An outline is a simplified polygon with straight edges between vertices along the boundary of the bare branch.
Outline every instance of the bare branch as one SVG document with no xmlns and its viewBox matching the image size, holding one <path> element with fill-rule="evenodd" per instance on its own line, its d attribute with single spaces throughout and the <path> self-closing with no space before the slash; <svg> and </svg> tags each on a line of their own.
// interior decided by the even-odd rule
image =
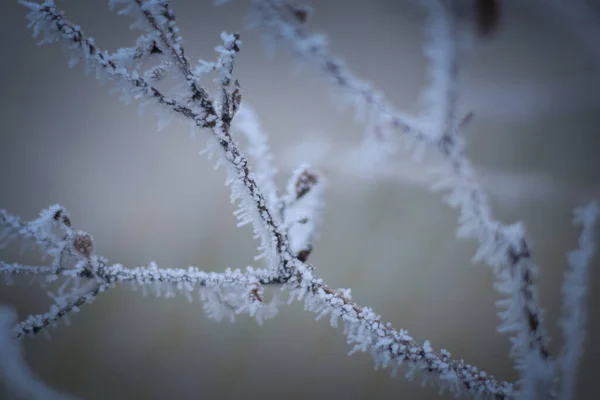
<svg viewBox="0 0 600 400">
<path fill-rule="evenodd" d="M 330 55 L 325 36 L 320 34 L 312 34 L 307 31 L 302 20 L 297 17 L 298 6 L 290 1 L 266 0 L 252 0 L 255 13 L 255 24 L 264 31 L 277 39 L 286 41 L 287 47 L 291 50 L 303 61 L 311 62 L 329 78 L 337 86 L 346 91 L 354 106 L 360 112 L 366 110 L 375 113 L 378 124 L 404 133 L 421 141 L 430 142 L 435 139 L 432 133 L 424 130 L 416 119 L 397 111 L 386 102 L 384 98 L 371 87 L 369 83 L 362 80 L 349 70 L 340 58 Z M 388 128 L 378 131 L 386 135 L 385 140 L 390 141 L 396 141 L 395 137 L 388 134 Z"/>
</svg>

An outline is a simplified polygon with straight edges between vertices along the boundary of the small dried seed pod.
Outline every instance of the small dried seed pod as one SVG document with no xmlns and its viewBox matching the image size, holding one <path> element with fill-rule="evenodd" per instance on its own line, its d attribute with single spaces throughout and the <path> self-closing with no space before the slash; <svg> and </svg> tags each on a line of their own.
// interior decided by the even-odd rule
<svg viewBox="0 0 600 400">
<path fill-rule="evenodd" d="M 89 234 L 83 231 L 79 231 L 75 233 L 73 240 L 73 246 L 75 250 L 86 258 L 90 258 L 94 251 L 94 242 L 93 237 Z"/>
<path fill-rule="evenodd" d="M 302 197 L 311 190 L 311 188 L 317 184 L 318 180 L 318 175 L 314 172 L 306 168 L 297 178 L 295 186 L 296 198 L 298 199 Z"/>
</svg>

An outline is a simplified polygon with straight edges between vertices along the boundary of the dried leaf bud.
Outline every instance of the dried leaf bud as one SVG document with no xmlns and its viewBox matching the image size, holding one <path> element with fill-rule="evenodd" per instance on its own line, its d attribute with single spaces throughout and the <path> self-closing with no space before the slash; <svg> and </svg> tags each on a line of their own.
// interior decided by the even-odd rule
<svg viewBox="0 0 600 400">
<path fill-rule="evenodd" d="M 300 250 L 296 255 L 296 258 L 301 261 L 304 262 L 306 262 L 308 258 L 312 251 L 312 246 L 308 246 L 308 248 Z"/>
<path fill-rule="evenodd" d="M 254 300 L 259 302 L 263 302 L 263 300 L 261 296 L 262 288 L 262 287 L 257 285 L 251 289 L 250 294 L 251 300 Z"/>
<path fill-rule="evenodd" d="M 71 228 L 71 221 L 68 214 L 65 209 L 60 208 L 62 209 L 57 210 L 53 216 L 53 219 L 57 222 Z"/>
<path fill-rule="evenodd" d="M 153 41 L 150 50 L 150 54 L 161 54 L 163 53 L 161 49 L 159 47 L 157 42 L 155 41 Z"/>
<path fill-rule="evenodd" d="M 307 6 L 303 5 L 294 5 L 296 6 L 291 6 L 291 11 L 294 17 L 298 22 L 302 24 L 306 22 L 310 14 L 311 9 Z"/>
<path fill-rule="evenodd" d="M 295 191 L 297 200 L 302 197 L 309 192 L 312 187 L 318 183 L 318 175 L 309 169 L 305 169 L 297 178 L 295 185 Z"/>
<path fill-rule="evenodd" d="M 94 244 L 93 237 L 89 234 L 83 231 L 79 231 L 75 233 L 73 240 L 73 246 L 77 252 L 87 258 L 90 258 L 94 251 Z"/>
<path fill-rule="evenodd" d="M 238 80 L 236 80 L 234 84 L 235 88 L 231 95 L 232 105 L 232 116 L 234 116 L 238 110 L 242 100 L 242 96 L 240 90 L 240 86 Z"/>
</svg>

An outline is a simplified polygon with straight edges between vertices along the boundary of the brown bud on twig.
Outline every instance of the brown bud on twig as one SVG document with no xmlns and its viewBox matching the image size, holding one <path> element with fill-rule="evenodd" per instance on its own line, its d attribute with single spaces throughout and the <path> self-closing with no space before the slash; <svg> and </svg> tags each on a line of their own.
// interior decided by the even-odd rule
<svg viewBox="0 0 600 400">
<path fill-rule="evenodd" d="M 242 97 L 240 90 L 239 80 L 235 80 L 234 84 L 235 88 L 231 95 L 232 111 L 232 118 L 233 118 L 238 110 L 241 103 Z"/>
<path fill-rule="evenodd" d="M 307 248 L 301 250 L 296 254 L 296 258 L 301 261 L 304 262 L 306 262 L 308 258 L 312 251 L 312 245 L 308 245 Z"/>
<path fill-rule="evenodd" d="M 310 14 L 310 8 L 304 5 L 296 5 L 294 6 L 290 6 L 291 10 L 292 13 L 294 17 L 299 23 L 304 24 L 307 20 Z"/>
<path fill-rule="evenodd" d="M 295 185 L 296 200 L 302 197 L 307 193 L 308 193 L 313 186 L 318 183 L 318 175 L 310 170 L 306 168 L 297 178 Z"/>
<path fill-rule="evenodd" d="M 60 224 L 64 224 L 66 227 L 71 228 L 72 226 L 71 221 L 68 214 L 65 209 L 62 208 L 55 212 L 54 216 L 53 214 L 53 219 Z"/>
<path fill-rule="evenodd" d="M 312 243 L 319 217 L 321 202 L 323 179 L 318 172 L 314 170 L 308 165 L 304 164 L 297 168 L 288 182 L 287 190 L 287 194 L 284 199 L 285 205 L 284 213 L 282 215 L 286 227 L 286 231 L 292 251 L 297 259 L 305 263 L 313 249 Z"/>
<path fill-rule="evenodd" d="M 257 285 L 250 291 L 251 298 L 259 302 L 263 302 L 263 300 L 260 295 L 261 289 L 261 287 Z"/>
<path fill-rule="evenodd" d="M 89 234 L 83 231 L 79 231 L 75 233 L 73 240 L 73 246 L 78 253 L 82 255 L 86 258 L 90 258 L 94 251 L 94 244 L 93 237 Z"/>
</svg>

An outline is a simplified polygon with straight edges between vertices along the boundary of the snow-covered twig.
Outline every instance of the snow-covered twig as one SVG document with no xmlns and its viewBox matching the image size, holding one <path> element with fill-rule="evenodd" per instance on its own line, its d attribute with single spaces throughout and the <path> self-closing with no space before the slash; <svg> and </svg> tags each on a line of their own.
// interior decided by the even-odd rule
<svg viewBox="0 0 600 400">
<path fill-rule="evenodd" d="M 52 1 L 48 0 L 42 5 L 21 0 L 20 2 L 30 10 L 28 18 L 36 36 L 41 32 L 45 35 L 41 43 L 46 43 L 62 40 L 69 44 L 68 50 L 76 60 L 80 56 L 89 65 L 93 65 L 108 74 L 109 78 L 114 79 L 124 84 L 123 90 L 136 98 L 144 98 L 152 100 L 176 113 L 189 119 L 199 128 L 211 128 L 213 137 L 221 151 L 221 157 L 227 162 L 232 192 L 232 202 L 239 201 L 240 205 L 238 216 L 242 224 L 252 223 L 256 234 L 261 240 L 260 250 L 269 255 L 272 266 L 281 269 L 289 278 L 294 274 L 294 270 L 303 265 L 295 263 L 295 258 L 290 252 L 285 236 L 274 217 L 249 168 L 247 160 L 235 143 L 229 131 L 229 122 L 221 118 L 211 97 L 199 84 L 199 77 L 194 74 L 179 42 L 168 34 L 175 17 L 163 18 L 164 7 L 168 7 L 168 1 L 135 1 L 150 27 L 159 33 L 164 51 L 179 68 L 189 85 L 190 95 L 189 107 L 183 103 L 165 95 L 142 78 L 135 72 L 130 72 L 124 67 L 109 59 L 106 53 L 97 48 L 93 40 L 85 37 L 78 26 L 67 20 L 62 12 L 58 11 Z M 131 12 L 132 8 L 128 5 L 121 13 Z M 199 105 L 200 110 L 194 111 L 194 105 Z M 120 0 L 115 3 L 129 3 Z M 235 103 L 233 97 L 231 103 Z"/>
<path fill-rule="evenodd" d="M 159 290 L 166 291 L 168 296 L 172 286 L 189 297 L 195 288 L 207 291 L 233 292 L 241 290 L 244 309 L 235 311 L 256 313 L 261 305 L 262 286 L 285 283 L 283 279 L 270 270 L 248 268 L 246 272 L 229 269 L 222 273 L 206 273 L 192 266 L 185 269 L 159 268 L 153 263 L 146 267 L 126 268 L 119 264 L 109 265 L 106 259 L 93 253 L 94 246 L 90 235 L 80 231 L 72 235 L 70 231 L 61 239 L 53 238 L 54 247 L 47 246 L 52 226 L 68 220 L 70 230 L 71 221 L 66 210 L 61 205 L 53 205 L 40 213 L 40 217 L 27 223 L 19 223 L 18 218 L 1 209 L 3 227 L 8 226 L 17 230 L 24 238 L 34 240 L 42 254 L 49 255 L 53 258 L 51 266 L 27 266 L 15 263 L 0 262 L 0 275 L 7 279 L 21 275 L 33 275 L 40 278 L 42 284 L 48 284 L 62 277 L 65 281 L 56 294 L 50 294 L 55 302 L 48 312 L 30 316 L 14 328 L 14 336 L 33 335 L 63 319 L 73 312 L 77 312 L 82 305 L 93 302 L 99 294 L 121 283 L 129 283 L 137 286 L 160 285 Z M 64 249 L 70 249 L 74 259 L 65 258 Z M 248 304 L 253 304 L 254 308 L 247 308 Z M 216 304 L 210 306 L 215 308 Z"/>
<path fill-rule="evenodd" d="M 307 13 L 303 7 L 292 1 L 270 0 L 252 0 L 253 10 L 253 25 L 262 31 L 278 40 L 285 40 L 287 47 L 303 62 L 311 62 L 329 78 L 331 82 L 345 90 L 345 99 L 347 97 L 360 115 L 367 109 L 374 118 L 377 132 L 390 142 L 396 139 L 389 130 L 399 130 L 419 140 L 429 142 L 435 139 L 435 135 L 431 132 L 424 130 L 417 119 L 397 111 L 386 102 L 382 95 L 373 89 L 369 83 L 360 79 L 349 69 L 341 59 L 330 54 L 326 36 L 322 34 L 312 34 L 305 27 Z"/>
<path fill-rule="evenodd" d="M 426 0 L 421 2 L 427 10 L 428 19 L 426 25 L 428 37 L 425 46 L 425 54 L 429 60 L 430 84 L 423 92 L 423 102 L 424 110 L 422 119 L 433 125 L 428 129 L 437 138 L 451 134 L 446 130 L 456 127 L 458 91 L 457 82 L 459 70 L 458 64 L 459 50 L 460 45 L 458 16 L 453 11 L 453 4 L 442 0 Z"/>
<path fill-rule="evenodd" d="M 49 311 L 41 314 L 34 315 L 30 315 L 23 321 L 17 324 L 13 329 L 13 333 L 15 338 L 28 335 L 35 335 L 46 327 L 55 325 L 61 319 L 66 320 L 68 314 L 79 311 L 80 306 L 91 303 L 98 297 L 98 295 L 106 290 L 108 286 L 95 280 L 76 287 L 72 292 L 66 294 L 60 293 L 53 298 L 54 302 Z"/>
<path fill-rule="evenodd" d="M 457 393 L 483 394 L 500 399 L 510 399 L 514 395 L 511 383 L 497 381 L 494 376 L 467 364 L 462 360 L 452 359 L 448 351 L 435 352 L 427 340 L 422 346 L 403 330 L 398 331 L 367 307 L 361 306 L 350 300 L 350 290 L 333 290 L 307 270 L 294 281 L 270 269 L 227 270 L 223 273 L 204 272 L 195 267 L 183 268 L 159 268 L 153 263 L 147 267 L 125 268 L 122 264 L 107 265 L 107 259 L 91 254 L 85 263 L 80 262 L 74 266 L 43 267 L 39 266 L 29 267 L 17 264 L 0 263 L 0 275 L 15 275 L 27 273 L 67 278 L 57 295 L 53 295 L 54 303 L 49 312 L 30 316 L 13 328 L 13 335 L 17 338 L 28 335 L 35 335 L 45 328 L 51 326 L 71 313 L 79 311 L 80 306 L 93 301 L 102 292 L 119 284 L 131 284 L 134 288 L 154 285 L 159 293 L 164 292 L 167 298 L 174 295 L 173 288 L 189 297 L 197 287 L 205 302 L 204 308 L 210 318 L 219 320 L 226 316 L 231 319 L 242 313 L 254 316 L 260 322 L 275 315 L 279 302 L 277 297 L 266 305 L 262 299 L 263 285 L 277 285 L 290 290 L 290 301 L 303 300 L 306 309 L 317 314 L 317 320 L 327 315 L 335 328 L 341 318 L 348 343 L 354 344 L 353 352 L 357 351 L 370 352 L 377 367 L 391 367 L 394 373 L 402 365 L 408 366 L 410 376 L 416 371 L 422 371 L 426 374 L 425 378 L 435 380 L 441 389 Z M 309 170 L 302 166 L 290 180 L 296 184 L 288 188 L 287 208 L 293 210 L 294 204 L 309 196 L 313 190 L 318 190 L 319 183 L 310 178 Z M 303 209 L 314 219 L 309 202 Z M 3 210 L 7 221 L 16 218 Z M 66 210 L 60 206 L 52 206 L 66 214 Z M 297 238 L 299 244 L 313 244 L 309 241 L 304 242 Z M 309 255 L 298 254 L 298 259 Z M 49 214 L 46 209 L 41 215 Z"/>
<path fill-rule="evenodd" d="M 371 353 L 376 367 L 391 367 L 393 376 L 402 364 L 408 368 L 407 377 L 411 379 L 416 371 L 422 371 L 424 380 L 433 380 L 439 387 L 441 392 L 447 390 L 458 395 L 468 394 L 474 397 L 481 396 L 498 399 L 512 399 L 515 395 L 512 384 L 495 380 L 494 376 L 474 366 L 468 365 L 462 360 L 455 360 L 447 350 L 443 349 L 438 353 L 434 351 L 429 341 L 425 341 L 423 345 L 419 345 L 406 331 L 393 329 L 391 324 L 384 322 L 369 307 L 361 307 L 348 299 L 349 291 L 333 291 L 315 277 L 310 282 L 310 291 L 305 300 L 305 308 L 318 314 L 317 319 L 329 315 L 332 326 L 337 327 L 337 321 L 340 317 L 344 323 L 344 332 L 349 343 L 355 345 L 349 354 L 359 351 Z M 300 288 L 292 291 L 292 296 L 297 296 L 301 299 L 304 293 Z"/>
</svg>

